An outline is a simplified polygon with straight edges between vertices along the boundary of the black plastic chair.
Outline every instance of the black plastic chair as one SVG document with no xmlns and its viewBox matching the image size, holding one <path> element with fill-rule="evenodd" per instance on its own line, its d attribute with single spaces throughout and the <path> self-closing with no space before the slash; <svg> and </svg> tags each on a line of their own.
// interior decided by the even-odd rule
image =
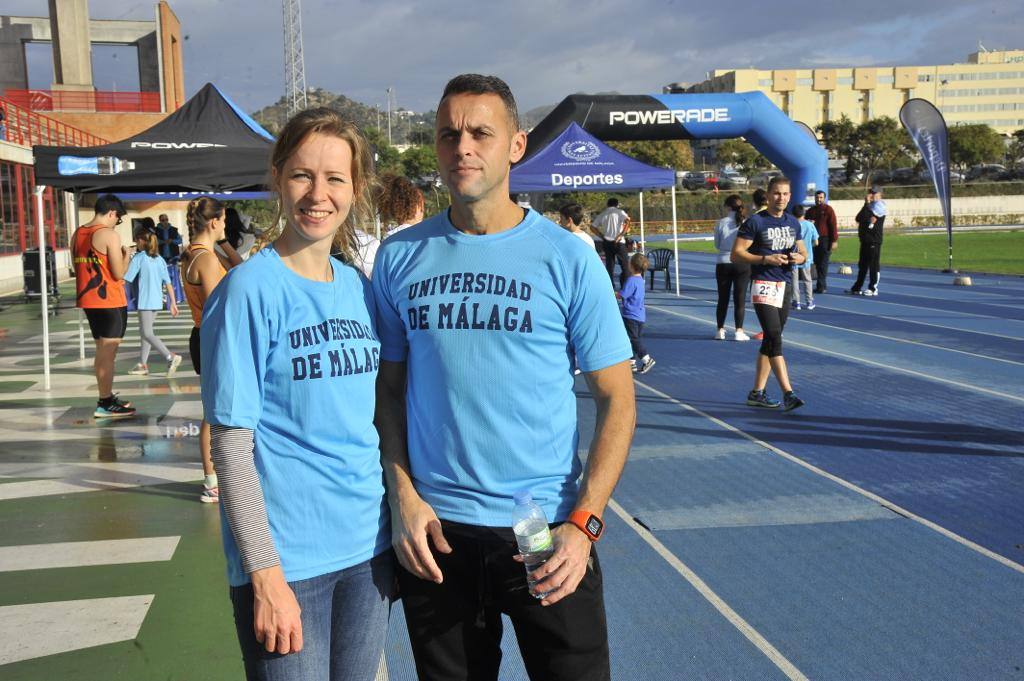
<svg viewBox="0 0 1024 681">
<path fill-rule="evenodd" d="M 650 275 L 650 286 L 652 291 L 654 288 L 655 271 L 664 271 L 665 275 L 665 290 L 669 290 L 671 286 L 670 273 L 670 266 L 675 255 L 671 249 L 661 248 L 650 250 L 646 255 L 649 264 L 648 271 Z"/>
</svg>

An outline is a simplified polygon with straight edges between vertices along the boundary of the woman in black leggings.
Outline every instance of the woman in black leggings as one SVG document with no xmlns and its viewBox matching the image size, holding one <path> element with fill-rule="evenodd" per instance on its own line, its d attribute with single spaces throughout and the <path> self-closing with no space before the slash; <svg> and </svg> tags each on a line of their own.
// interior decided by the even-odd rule
<svg viewBox="0 0 1024 681">
<path fill-rule="evenodd" d="M 725 321 L 731 292 L 733 301 L 735 329 L 734 341 L 746 341 L 750 339 L 743 328 L 747 287 L 750 279 L 750 266 L 745 263 L 732 263 L 730 259 L 733 246 L 739 228 L 746 219 L 746 210 L 739 195 L 733 194 L 726 198 L 724 205 L 730 212 L 718 222 L 714 234 L 714 242 L 718 252 L 715 271 L 718 294 L 716 314 L 717 322 L 716 340 L 726 340 Z"/>
</svg>

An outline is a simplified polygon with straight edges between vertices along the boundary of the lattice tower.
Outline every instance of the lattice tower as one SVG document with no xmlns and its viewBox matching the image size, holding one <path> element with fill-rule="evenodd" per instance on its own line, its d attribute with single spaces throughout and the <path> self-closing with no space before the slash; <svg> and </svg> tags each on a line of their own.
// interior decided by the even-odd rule
<svg viewBox="0 0 1024 681">
<path fill-rule="evenodd" d="M 289 116 L 307 107 L 306 88 L 301 21 L 301 0 L 283 0 L 284 40 L 284 58 L 286 98 Z"/>
</svg>

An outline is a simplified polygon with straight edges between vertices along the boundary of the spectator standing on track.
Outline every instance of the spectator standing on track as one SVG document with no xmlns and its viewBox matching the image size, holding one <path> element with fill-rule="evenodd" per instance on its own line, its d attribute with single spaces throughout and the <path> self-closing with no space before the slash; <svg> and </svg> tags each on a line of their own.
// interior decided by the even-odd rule
<svg viewBox="0 0 1024 681">
<path fill-rule="evenodd" d="M 592 544 L 601 536 L 601 517 L 625 462 L 635 421 L 634 387 L 627 361 L 632 353 L 610 284 L 598 259 L 575 237 L 531 209 L 524 209 L 509 199 L 510 167 L 524 155 L 526 142 L 511 91 L 498 77 L 467 74 L 453 78 L 445 87 L 436 115 L 438 169 L 453 198 L 451 207 L 410 231 L 387 239 L 380 249 L 373 281 L 382 344 L 377 419 L 388 491 L 401 592 L 419 679 L 498 679 L 502 612 L 512 619 L 525 667 L 532 679 L 607 681 L 610 669 L 600 561 Z M 532 573 L 538 582 L 531 593 L 510 524 L 515 491 L 529 489 L 554 526 L 552 556 Z M 596 424 L 585 470 L 577 455 L 577 410 L 571 361 L 574 354 L 597 406 Z"/>
<path fill-rule="evenodd" d="M 124 278 L 126 282 L 137 282 L 137 311 L 141 344 L 140 362 L 128 373 L 134 375 L 149 375 L 148 359 L 152 347 L 167 360 L 167 377 L 173 376 L 182 360 L 181 355 L 171 352 L 156 334 L 154 328 L 154 321 L 158 312 L 164 309 L 163 294 L 166 290 L 171 316 L 176 318 L 179 313 L 166 262 L 159 255 L 157 238 L 151 218 L 146 218 L 150 226 L 138 229 L 135 240 L 137 251 L 131 260 Z"/>
<path fill-rule="evenodd" d="M 190 243 L 181 260 L 182 280 L 185 296 L 191 310 L 194 323 L 189 342 L 189 350 L 195 373 L 201 376 L 201 322 L 206 301 L 229 270 L 243 261 L 226 236 L 226 211 L 222 203 L 211 197 L 201 197 L 190 201 L 187 208 L 187 221 Z M 200 427 L 200 452 L 204 475 L 203 488 L 199 501 L 206 503 L 215 503 L 219 501 L 218 482 L 211 455 L 211 432 L 209 423 L 203 418 Z M 220 247 L 224 255 L 219 254 L 215 247 Z"/>
<path fill-rule="evenodd" d="M 855 295 L 877 296 L 880 273 L 880 253 L 882 248 L 884 224 L 887 212 L 886 205 L 882 197 L 882 188 L 873 185 L 868 193 L 863 206 L 856 216 L 860 246 L 857 279 L 848 293 Z M 862 289 L 867 277 L 867 289 Z"/>
<path fill-rule="evenodd" d="M 122 201 L 114 194 L 104 194 L 97 199 L 94 217 L 90 222 L 76 229 L 71 239 L 72 260 L 76 281 L 76 306 L 82 308 L 88 322 L 96 347 L 94 367 L 99 396 L 94 414 L 94 418 L 120 418 L 133 416 L 136 411 L 129 402 L 121 401 L 112 390 L 116 355 L 127 328 L 127 299 L 122 281 L 128 267 L 127 249 L 122 244 L 114 227 L 120 224 L 127 211 Z"/>
<path fill-rule="evenodd" d="M 716 311 L 717 330 L 714 339 L 719 340 L 726 340 L 725 321 L 731 294 L 733 300 L 735 329 L 734 341 L 747 341 L 751 338 L 744 332 L 745 305 L 750 279 L 750 267 L 746 262 L 736 263 L 731 262 L 731 253 L 739 227 L 746 219 L 746 211 L 740 196 L 734 194 L 727 197 L 724 203 L 729 212 L 717 223 L 714 234 L 714 243 L 718 251 L 715 270 L 718 296 Z"/>
<path fill-rule="evenodd" d="M 613 197 L 607 200 L 607 206 L 592 222 L 592 230 L 602 239 L 602 251 L 609 277 L 614 283 L 614 273 L 615 263 L 619 262 L 620 272 L 619 287 L 621 289 L 629 275 L 628 255 L 626 250 L 625 235 L 628 230 L 631 218 L 624 210 L 620 208 L 618 199 Z"/>
<path fill-rule="evenodd" d="M 799 239 L 803 241 L 807 255 L 807 259 L 799 265 L 794 265 L 792 273 L 793 279 L 793 307 L 797 310 L 802 309 L 800 292 L 801 280 L 804 287 L 807 311 L 815 309 L 813 289 L 812 268 L 814 263 L 813 250 L 807 247 L 811 244 L 818 245 L 818 235 L 814 224 L 804 219 L 806 209 L 801 205 L 795 205 L 792 210 L 793 214 L 799 221 L 801 229 Z"/>
<path fill-rule="evenodd" d="M 806 261 L 806 250 L 800 236 L 801 227 L 797 219 L 785 211 L 791 196 L 790 181 L 783 176 L 776 176 L 770 181 L 767 192 L 769 203 L 766 210 L 747 219 L 740 228 L 732 252 L 732 261 L 750 263 L 752 271 L 752 302 L 764 335 L 756 362 L 754 386 L 747 397 L 747 406 L 778 408 L 780 403 L 766 394 L 766 386 L 770 373 L 774 374 L 784 394 L 784 410 L 788 411 L 803 406 L 804 402 L 793 392 L 782 350 L 782 332 L 786 322 L 791 294 L 791 266 Z"/>
<path fill-rule="evenodd" d="M 560 217 L 559 224 L 564 228 L 579 238 L 596 251 L 597 247 L 595 240 L 585 231 L 580 227 L 585 219 L 585 214 L 581 205 L 577 203 L 563 205 L 559 210 Z"/>
<path fill-rule="evenodd" d="M 174 264 L 178 262 L 180 258 L 181 247 L 183 242 L 179 232 L 169 221 L 169 217 L 165 214 L 160 214 L 155 233 L 158 242 L 159 256 L 168 264 Z"/>
<path fill-rule="evenodd" d="M 752 205 L 751 214 L 755 215 L 764 212 L 768 204 L 768 194 L 765 189 L 758 188 L 754 190 L 752 197 Z"/>
<path fill-rule="evenodd" d="M 625 284 L 617 295 L 622 304 L 622 315 L 633 353 L 630 363 L 633 371 L 643 374 L 647 373 L 657 362 L 648 354 L 642 338 L 646 319 L 644 274 L 648 267 L 648 260 L 643 254 L 634 253 L 629 260 L 630 275 Z"/>
<path fill-rule="evenodd" d="M 837 248 L 839 237 L 836 216 L 834 210 L 827 202 L 825 191 L 819 190 L 815 194 L 815 205 L 807 210 L 806 219 L 814 223 L 818 236 L 817 242 L 813 249 L 813 258 L 816 277 L 815 293 L 826 293 L 828 268 L 831 253 Z"/>
</svg>

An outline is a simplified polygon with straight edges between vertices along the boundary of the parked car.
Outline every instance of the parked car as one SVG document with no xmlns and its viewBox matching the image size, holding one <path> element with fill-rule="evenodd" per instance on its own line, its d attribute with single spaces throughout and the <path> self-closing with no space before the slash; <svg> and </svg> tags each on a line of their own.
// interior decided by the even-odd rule
<svg viewBox="0 0 1024 681">
<path fill-rule="evenodd" d="M 749 182 L 747 178 L 734 170 L 726 170 L 721 173 L 719 177 L 719 181 L 718 185 L 720 189 L 727 189 L 744 188 L 748 186 Z"/>
<path fill-rule="evenodd" d="M 910 184 L 915 182 L 917 174 L 914 168 L 910 167 L 904 167 L 902 168 L 898 168 L 893 171 L 892 170 L 890 182 L 897 184 Z"/>
<path fill-rule="evenodd" d="M 993 180 L 998 178 L 998 176 L 1006 172 L 1005 166 L 998 164 L 979 164 L 972 167 L 966 174 L 966 180 L 970 181 L 981 180 Z"/>
<path fill-rule="evenodd" d="M 765 188 L 772 177 L 778 176 L 782 174 L 780 170 L 772 170 L 770 171 L 764 171 L 756 175 L 750 180 L 750 184 L 760 188 Z"/>
<path fill-rule="evenodd" d="M 684 189 L 695 190 L 703 187 L 705 179 L 703 173 L 696 171 L 689 171 L 678 176 L 681 185 Z"/>
</svg>

